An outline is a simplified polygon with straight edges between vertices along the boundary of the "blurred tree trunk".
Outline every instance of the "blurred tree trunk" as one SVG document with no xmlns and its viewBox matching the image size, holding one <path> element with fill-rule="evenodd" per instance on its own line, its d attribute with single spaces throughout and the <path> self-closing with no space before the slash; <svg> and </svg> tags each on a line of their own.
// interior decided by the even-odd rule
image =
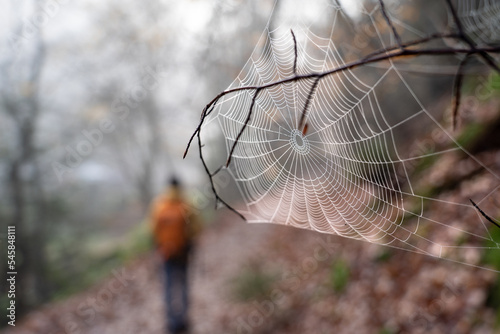
<svg viewBox="0 0 500 334">
<path fill-rule="evenodd" d="M 124 176 L 137 191 L 142 213 L 146 213 L 157 191 L 157 185 L 155 186 L 159 174 L 166 174 L 159 169 L 166 168 L 168 164 L 168 152 L 165 151 L 161 144 L 163 140 L 160 128 L 160 120 L 158 108 L 152 95 L 137 105 L 137 111 L 124 121 L 123 129 L 115 133 L 113 144 L 115 148 L 114 152 L 120 169 Z"/>
<path fill-rule="evenodd" d="M 137 194 L 137 198 L 141 208 L 142 214 L 146 214 L 152 201 L 159 189 L 163 187 L 165 175 L 172 172 L 169 155 L 167 150 L 161 125 L 162 117 L 156 100 L 157 88 L 141 86 L 145 92 L 145 96 L 138 99 L 132 92 L 130 87 L 122 86 L 122 94 L 116 94 L 116 91 L 106 91 L 102 98 L 113 104 L 113 98 L 117 95 L 126 97 L 131 104 L 126 106 L 130 111 L 120 122 L 112 136 L 114 148 L 111 152 L 121 173 Z M 130 82 L 143 83 L 145 79 L 151 80 L 151 72 L 159 75 L 154 79 L 159 81 L 162 76 L 159 72 L 166 68 L 172 51 L 166 47 L 169 35 L 154 26 L 161 20 L 162 14 L 168 9 L 166 4 L 159 1 L 153 1 L 146 4 L 141 4 L 137 12 L 130 13 L 123 11 L 116 15 L 105 15 L 107 24 L 103 27 L 106 38 L 101 41 L 104 48 L 109 42 L 110 37 L 117 43 L 125 45 L 127 52 L 119 51 L 114 58 L 134 65 L 134 69 L 128 73 L 132 75 L 133 79 L 129 78 Z M 108 10 L 115 11 L 116 7 L 110 6 Z M 110 22 L 109 17 L 115 19 Z"/>
<path fill-rule="evenodd" d="M 44 301 L 49 297 L 47 284 L 45 246 L 46 242 L 46 223 L 44 216 L 46 211 L 43 193 L 42 177 L 38 161 L 38 152 L 35 141 L 40 110 L 39 97 L 39 83 L 45 57 L 45 47 L 42 40 L 41 31 L 37 31 L 32 40 L 33 44 L 33 49 L 28 60 L 21 59 L 19 50 L 12 50 L 10 58 L 4 65 L 2 69 L 5 88 L 2 95 L 2 105 L 3 109 L 12 121 L 14 128 L 13 146 L 7 159 L 11 208 L 10 224 L 16 226 L 16 263 L 17 279 L 16 296 L 18 314 L 21 314 L 31 307 Z M 21 75 L 25 70 L 26 76 Z"/>
</svg>

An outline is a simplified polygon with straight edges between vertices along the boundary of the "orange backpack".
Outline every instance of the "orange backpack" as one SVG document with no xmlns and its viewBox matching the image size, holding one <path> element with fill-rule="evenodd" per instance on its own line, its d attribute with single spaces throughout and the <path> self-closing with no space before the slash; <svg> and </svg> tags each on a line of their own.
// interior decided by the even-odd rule
<svg viewBox="0 0 500 334">
<path fill-rule="evenodd" d="M 187 226 L 188 214 L 184 202 L 177 200 L 171 200 L 163 198 L 156 203 L 153 213 L 153 232 L 156 243 L 161 253 L 165 259 L 169 259 L 185 255 L 187 244 Z"/>
</svg>

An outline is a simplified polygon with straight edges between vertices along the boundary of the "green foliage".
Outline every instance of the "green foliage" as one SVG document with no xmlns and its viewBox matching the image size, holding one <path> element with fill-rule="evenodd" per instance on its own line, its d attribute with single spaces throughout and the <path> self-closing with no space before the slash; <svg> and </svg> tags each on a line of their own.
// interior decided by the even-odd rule
<svg viewBox="0 0 500 334">
<path fill-rule="evenodd" d="M 106 277 L 110 273 L 112 269 L 122 266 L 127 262 L 151 250 L 152 246 L 151 238 L 147 225 L 143 223 L 130 231 L 123 239 L 116 241 L 112 241 L 109 237 L 105 236 L 101 238 L 91 238 L 82 243 L 75 242 L 70 242 L 70 247 L 67 240 L 51 247 L 52 258 L 47 269 L 50 281 L 58 288 L 54 293 L 54 299 L 62 299 L 85 289 Z"/>
<path fill-rule="evenodd" d="M 376 255 L 375 260 L 376 262 L 380 262 L 380 263 L 389 261 L 391 258 L 393 254 L 391 250 L 389 248 L 385 248 L 382 250 Z"/>
<path fill-rule="evenodd" d="M 497 327 L 498 326 L 500 325 L 500 276 L 493 285 L 489 288 L 488 295 L 486 303 L 486 305 L 492 308 L 497 310 L 496 323 Z"/>
<path fill-rule="evenodd" d="M 500 277 L 498 277 L 496 281 L 488 290 L 488 295 L 486 303 L 488 306 L 498 310 L 497 313 L 496 323 L 497 327 L 500 326 Z M 493 247 L 483 252 L 482 258 L 482 264 L 492 266 L 495 270 L 500 270 L 500 253 L 498 252 L 498 248 L 493 248 L 497 245 L 489 243 L 485 243 L 485 247 Z M 496 226 L 492 226 L 489 231 L 492 239 L 500 243 L 500 230 Z"/>
<path fill-rule="evenodd" d="M 338 292 L 342 292 L 347 285 L 350 275 L 350 271 L 349 267 L 345 261 L 341 260 L 336 260 L 332 265 L 330 271 L 329 282 L 334 291 Z"/>
<path fill-rule="evenodd" d="M 126 262 L 131 260 L 137 257 L 138 255 L 143 254 L 151 250 L 153 246 L 153 242 L 151 237 L 151 233 L 146 223 L 142 223 L 130 232 L 127 237 L 125 242 L 121 244 L 117 251 L 119 257 L 122 262 Z"/>
<path fill-rule="evenodd" d="M 112 269 L 118 267 L 119 263 L 116 258 L 93 259 L 92 257 L 80 256 L 78 260 L 71 260 L 74 261 L 79 261 L 79 265 L 70 268 L 66 268 L 54 265 L 49 266 L 49 277 L 53 285 L 57 287 L 53 296 L 54 299 L 62 299 L 79 292 L 87 288 L 106 277 Z"/>
<path fill-rule="evenodd" d="M 423 153 L 426 154 L 426 155 L 420 159 L 418 159 L 418 161 L 413 172 L 414 176 L 420 174 L 425 171 L 429 168 L 434 165 L 434 164 L 438 159 L 439 155 L 430 155 L 435 152 L 430 151 Z"/>
<path fill-rule="evenodd" d="M 487 76 L 469 76 L 465 81 L 462 91 L 467 94 L 472 96 L 476 96 L 479 100 L 486 101 L 492 97 L 500 95 L 500 74 L 494 71 L 493 71 Z"/>
<path fill-rule="evenodd" d="M 496 72 L 492 72 L 492 73 L 489 78 L 489 86 L 494 92 L 499 93 L 500 91 L 500 74 Z"/>
<path fill-rule="evenodd" d="M 380 329 L 378 333 L 379 334 L 392 334 L 396 333 L 392 330 L 384 327 L 385 328 Z"/>
<path fill-rule="evenodd" d="M 491 249 L 487 249 L 483 252 L 482 257 L 482 264 L 491 266 L 495 269 L 500 271 L 500 253 L 497 248 L 500 243 L 500 229 L 493 225 L 489 230 L 492 240 L 495 240 L 498 244 L 495 244 L 489 241 L 485 242 L 483 246 L 488 247 L 492 247 Z M 500 302 L 499 305 L 500 307 Z"/>
<path fill-rule="evenodd" d="M 473 122 L 468 124 L 457 139 L 457 141 L 459 144 L 467 149 L 474 145 L 484 132 L 486 128 L 487 127 L 483 124 Z"/>
<path fill-rule="evenodd" d="M 266 272 L 258 266 L 252 265 L 242 270 L 237 276 L 233 278 L 231 283 L 232 289 L 232 294 L 238 301 L 248 301 L 254 299 L 263 299 L 269 296 L 273 285 L 276 280 L 276 276 Z"/>
<path fill-rule="evenodd" d="M 500 94 L 500 74 L 494 71 L 491 73 L 483 84 L 488 92 L 490 92 L 492 96 L 494 95 L 499 96 Z"/>
</svg>

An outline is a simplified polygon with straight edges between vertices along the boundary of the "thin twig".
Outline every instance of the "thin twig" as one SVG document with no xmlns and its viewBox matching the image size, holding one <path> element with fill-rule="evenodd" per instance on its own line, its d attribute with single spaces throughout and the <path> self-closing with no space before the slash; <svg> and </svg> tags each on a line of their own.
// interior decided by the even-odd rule
<svg viewBox="0 0 500 334">
<path fill-rule="evenodd" d="M 393 23 L 386 10 L 385 5 L 383 0 L 379 0 L 379 2 L 383 16 L 386 22 L 390 28 L 391 28 L 397 44 L 399 48 L 403 50 L 404 49 L 402 41 Z"/>
<path fill-rule="evenodd" d="M 213 173 L 210 174 L 212 177 L 218 174 L 224 167 L 225 166 L 220 166 L 220 167 L 216 169 Z"/>
<path fill-rule="evenodd" d="M 480 213 L 481 215 L 493 224 L 499 228 L 500 228 L 500 224 L 495 221 L 483 212 L 475 202 L 471 199 L 470 200 L 470 201 L 473 205 Z"/>
<path fill-rule="evenodd" d="M 292 29 L 290 30 L 293 38 L 294 48 L 294 61 L 293 70 L 293 74 L 296 75 L 297 63 L 298 56 L 297 45 L 296 38 L 294 33 Z"/>
<path fill-rule="evenodd" d="M 223 96 L 224 95 L 219 94 L 219 97 L 215 99 L 211 102 L 214 102 L 209 104 L 203 109 L 200 119 L 200 122 L 195 131 L 192 135 L 189 140 L 185 151 L 183 155 L 183 159 L 185 159 L 191 144 L 193 140 L 197 133 L 199 133 L 206 117 L 211 114 L 211 113 L 214 109 L 216 104 L 217 104 L 219 98 Z M 209 110 L 208 112 L 206 111 Z"/>
<path fill-rule="evenodd" d="M 256 99 L 261 90 L 262 89 L 257 89 L 253 97 L 250 107 L 248 115 L 243 126 L 237 136 L 230 151 L 226 164 L 226 167 L 228 167 L 230 163 L 236 146 L 245 129 L 249 123 L 251 118 Z"/>
<path fill-rule="evenodd" d="M 438 39 L 444 39 L 455 38 L 455 39 L 459 38 L 459 35 L 455 34 L 445 34 L 435 33 L 437 34 L 432 34 L 424 38 L 402 44 L 403 48 L 405 48 L 413 46 L 422 44 Z M 391 46 L 382 50 L 378 50 L 367 55 L 363 58 L 370 58 L 377 55 L 398 49 L 400 49 L 400 45 L 394 45 L 396 46 Z"/>
<path fill-rule="evenodd" d="M 454 85 L 453 91 L 454 93 L 454 99 L 452 115 L 452 122 L 453 130 L 457 129 L 456 128 L 456 122 L 459 109 L 461 101 L 461 91 L 463 83 L 463 69 L 469 59 L 470 55 L 466 55 L 464 59 L 460 62 L 456 75 Z"/>
</svg>

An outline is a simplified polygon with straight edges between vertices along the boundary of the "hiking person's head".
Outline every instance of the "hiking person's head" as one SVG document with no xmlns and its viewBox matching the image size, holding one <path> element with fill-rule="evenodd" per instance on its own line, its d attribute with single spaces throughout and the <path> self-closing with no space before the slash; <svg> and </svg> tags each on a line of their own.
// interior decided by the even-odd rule
<svg viewBox="0 0 500 334">
<path fill-rule="evenodd" d="M 168 186 L 169 184 L 170 188 L 181 188 L 181 185 L 179 179 L 175 176 L 171 176 L 168 181 Z"/>
<path fill-rule="evenodd" d="M 182 197 L 182 188 L 181 184 L 179 180 L 176 176 L 172 176 L 168 179 L 167 184 L 167 186 L 168 192 L 170 196 L 168 196 L 172 199 L 180 200 Z"/>
</svg>

